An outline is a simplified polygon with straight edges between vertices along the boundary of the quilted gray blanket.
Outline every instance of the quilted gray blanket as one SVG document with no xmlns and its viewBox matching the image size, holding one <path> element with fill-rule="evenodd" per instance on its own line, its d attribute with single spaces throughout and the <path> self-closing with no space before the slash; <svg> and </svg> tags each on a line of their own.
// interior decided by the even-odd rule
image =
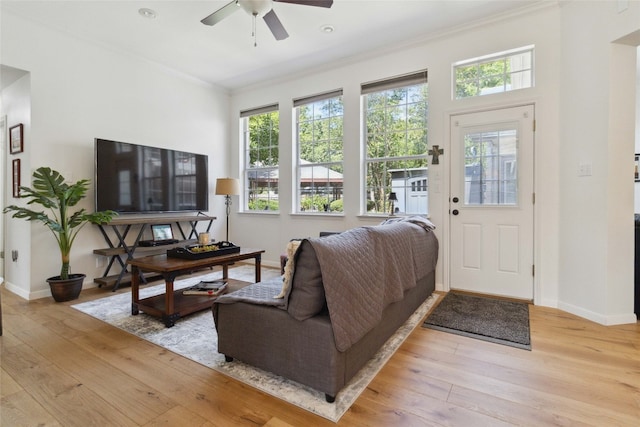
<svg viewBox="0 0 640 427">
<path fill-rule="evenodd" d="M 227 304 L 239 302 L 243 302 L 262 305 L 276 306 L 284 308 L 285 303 L 283 299 L 276 299 L 272 297 L 281 291 L 282 285 L 282 277 L 280 276 L 261 282 L 255 283 L 242 288 L 234 292 L 222 295 L 216 299 L 216 303 L 222 303 Z"/>
<path fill-rule="evenodd" d="M 346 350 L 380 322 L 383 309 L 392 302 L 401 301 L 405 290 L 415 287 L 417 279 L 422 278 L 434 268 L 433 249 L 424 235 L 432 232 L 414 223 L 403 222 L 379 226 L 356 228 L 337 235 L 308 239 L 315 251 L 321 268 L 327 304 L 333 327 L 337 350 Z"/>
</svg>

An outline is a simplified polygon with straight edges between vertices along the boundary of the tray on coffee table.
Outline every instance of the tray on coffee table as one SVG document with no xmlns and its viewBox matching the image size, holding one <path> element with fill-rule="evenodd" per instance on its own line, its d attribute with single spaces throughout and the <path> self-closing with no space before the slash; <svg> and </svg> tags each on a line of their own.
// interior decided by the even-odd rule
<svg viewBox="0 0 640 427">
<path fill-rule="evenodd" d="M 220 245 L 213 244 L 209 245 L 193 245 L 168 249 L 167 250 L 167 257 L 195 260 L 236 253 L 239 253 L 241 248 L 232 244 L 230 245 Z"/>
</svg>

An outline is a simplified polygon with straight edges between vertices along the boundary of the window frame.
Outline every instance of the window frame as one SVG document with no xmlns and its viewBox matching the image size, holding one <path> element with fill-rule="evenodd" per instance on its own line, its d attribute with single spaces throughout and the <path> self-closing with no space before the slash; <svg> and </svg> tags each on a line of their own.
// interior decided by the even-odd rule
<svg viewBox="0 0 640 427">
<path fill-rule="evenodd" d="M 344 200 L 344 112 L 343 89 L 335 90 L 293 100 L 293 117 L 295 125 L 294 146 L 294 171 L 293 176 L 296 182 L 292 183 L 293 196 L 292 213 L 304 215 L 327 215 L 332 216 L 344 214 L 344 202 L 342 210 L 338 211 L 332 211 L 330 206 L 333 201 L 340 200 Z M 340 116 L 342 131 L 340 138 L 340 161 L 329 161 L 313 162 L 306 160 L 304 164 L 301 157 L 300 118 L 300 107 L 313 105 L 319 102 L 335 100 L 333 99 L 339 99 L 342 113 Z M 330 175 L 332 171 L 332 167 L 337 167 L 342 170 L 342 184 L 338 187 L 339 195 L 325 205 L 323 210 L 316 210 L 306 211 L 302 209 L 303 197 L 301 183 L 304 169 L 312 169 L 312 181 L 315 179 L 313 168 L 327 168 L 327 187 L 337 188 L 330 185 Z M 330 120 L 338 116 L 329 114 L 327 117 L 313 117 L 308 121 L 314 129 L 316 120 Z M 333 139 L 329 134 L 328 143 L 330 144 Z M 315 191 L 317 187 L 313 186 L 314 190 L 312 194 L 317 194 Z M 316 143 L 315 137 L 312 142 Z M 334 189 L 333 194 L 336 194 Z"/>
<path fill-rule="evenodd" d="M 535 44 L 521 47 L 464 60 L 456 62 L 452 64 L 452 100 L 460 100 L 510 92 L 523 89 L 533 88 L 535 85 Z M 458 78 L 458 69 L 467 68 L 473 66 L 480 68 L 480 66 L 499 62 L 504 60 L 505 64 L 503 73 L 499 75 L 503 83 L 502 86 L 490 86 L 484 87 L 481 83 L 482 78 L 498 78 L 498 74 L 495 74 L 487 76 L 483 75 L 478 71 L 474 79 L 467 79 L 461 82 Z M 529 67 L 520 68 L 516 70 L 507 71 L 506 63 L 512 58 L 515 58 L 529 52 Z M 529 85 L 509 88 L 511 77 L 524 74 L 529 73 Z M 473 82 L 477 84 L 473 87 L 477 93 L 466 95 L 459 94 L 459 85 L 462 83 L 470 83 Z"/>
<path fill-rule="evenodd" d="M 394 207 L 402 205 L 406 210 L 401 215 L 418 215 L 429 216 L 428 185 L 428 152 L 429 148 L 428 137 L 429 122 L 428 111 L 429 107 L 428 96 L 428 77 L 427 70 L 422 70 L 417 72 L 368 83 L 362 83 L 361 88 L 362 132 L 362 166 L 360 192 L 361 190 L 361 206 L 360 211 L 362 216 L 383 216 L 396 215 L 396 211 L 390 212 L 392 204 L 388 199 L 390 193 L 394 192 L 401 199 L 393 203 Z M 416 106 L 424 101 L 425 114 L 423 127 L 417 128 L 410 128 L 410 120 L 406 118 L 402 132 L 408 135 L 412 131 L 419 130 L 424 133 L 424 152 L 417 154 L 404 154 L 396 156 L 369 156 L 369 145 L 368 120 L 370 113 L 368 106 L 368 96 L 396 89 L 409 89 L 418 85 L 426 85 L 421 90 L 425 90 L 425 98 L 419 102 L 410 102 L 406 99 L 403 105 L 407 108 L 411 105 Z M 421 177 L 426 185 L 424 193 L 424 211 L 412 212 L 407 212 L 410 203 L 411 181 Z M 383 182 L 380 189 L 370 189 L 368 181 L 369 166 L 374 163 L 383 163 L 384 175 L 389 177 L 388 182 Z M 415 161 L 422 162 L 424 166 L 416 167 L 405 166 L 401 171 L 404 185 L 398 187 L 394 186 L 392 174 L 401 170 L 389 168 L 387 164 L 393 162 L 412 162 Z M 368 194 L 370 190 L 373 192 L 384 191 L 384 195 L 377 201 L 381 204 L 381 209 L 369 211 L 369 199 Z M 402 195 L 398 194 L 398 189 L 402 189 Z M 422 205 L 419 200 L 417 206 Z"/>
<path fill-rule="evenodd" d="M 252 109 L 241 111 L 239 119 L 243 153 L 242 192 L 240 207 L 241 212 L 246 213 L 276 214 L 280 212 L 279 197 L 272 199 L 270 192 L 275 191 L 276 195 L 280 194 L 279 170 L 280 166 L 280 155 L 279 120 L 280 112 L 278 103 Z M 267 114 L 277 113 L 278 117 L 278 128 L 277 130 L 278 140 L 275 145 L 269 145 L 270 148 L 276 147 L 278 151 L 277 165 L 261 166 L 252 166 L 250 159 L 252 150 L 250 146 L 251 141 L 249 125 L 251 117 Z M 251 185 L 252 180 L 250 175 L 253 173 L 261 173 L 268 177 L 268 181 L 273 179 L 276 183 L 275 187 L 269 186 L 265 209 L 250 209 L 252 188 Z M 274 199 L 278 204 L 278 209 L 268 209 Z"/>
</svg>

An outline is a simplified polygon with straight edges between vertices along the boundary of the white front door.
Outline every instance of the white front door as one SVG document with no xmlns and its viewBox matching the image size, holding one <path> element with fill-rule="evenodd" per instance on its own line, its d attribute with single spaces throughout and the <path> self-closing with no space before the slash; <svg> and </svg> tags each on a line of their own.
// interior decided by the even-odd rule
<svg viewBox="0 0 640 427">
<path fill-rule="evenodd" d="M 516 107 L 451 116 L 451 157 L 450 232 L 450 288 L 459 290 L 524 299 L 533 299 L 533 214 L 534 192 L 533 184 L 534 146 L 534 106 Z"/>
</svg>

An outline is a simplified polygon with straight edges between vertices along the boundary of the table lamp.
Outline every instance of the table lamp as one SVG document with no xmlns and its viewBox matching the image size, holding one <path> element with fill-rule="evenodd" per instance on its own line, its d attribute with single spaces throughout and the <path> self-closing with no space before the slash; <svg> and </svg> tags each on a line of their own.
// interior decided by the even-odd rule
<svg viewBox="0 0 640 427">
<path fill-rule="evenodd" d="M 395 212 L 395 202 L 399 201 L 395 192 L 390 192 L 389 196 L 390 206 L 390 216 L 394 216 Z"/>
<path fill-rule="evenodd" d="M 238 179 L 230 178 L 218 178 L 216 182 L 216 195 L 225 195 L 226 215 L 226 242 L 229 238 L 229 218 L 231 206 L 231 195 L 240 195 L 240 188 Z"/>
</svg>

